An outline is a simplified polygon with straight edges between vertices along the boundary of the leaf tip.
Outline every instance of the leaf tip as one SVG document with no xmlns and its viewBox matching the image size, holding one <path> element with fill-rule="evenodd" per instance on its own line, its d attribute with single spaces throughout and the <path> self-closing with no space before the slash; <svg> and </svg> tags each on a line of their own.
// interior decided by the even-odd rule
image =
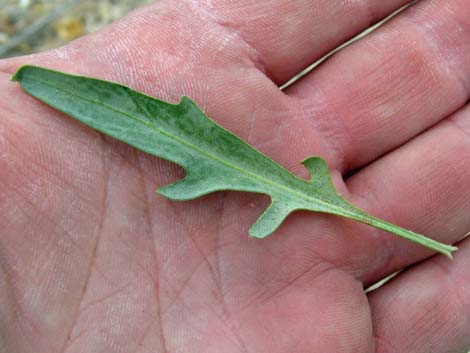
<svg viewBox="0 0 470 353">
<path fill-rule="evenodd" d="M 316 156 L 312 157 L 310 157 L 302 161 L 301 163 L 309 172 L 313 179 L 314 174 L 315 175 L 325 175 L 329 177 L 329 171 L 328 166 L 326 162 L 323 158 Z"/>
<path fill-rule="evenodd" d="M 172 192 L 170 187 L 167 186 L 171 186 L 171 184 L 166 186 L 158 188 L 155 192 L 157 194 L 161 196 L 170 200 L 176 201 L 178 200 L 176 196 L 175 198 L 174 192 Z"/>
<path fill-rule="evenodd" d="M 265 233 L 267 232 L 262 233 L 257 230 L 253 229 L 253 227 L 249 230 L 249 234 L 250 238 L 261 239 L 263 239 L 270 235 L 272 233 Z"/>
<path fill-rule="evenodd" d="M 306 168 L 309 173 L 311 177 L 309 181 L 325 192 L 326 192 L 332 197 L 336 198 L 340 196 L 333 184 L 331 177 L 330 171 L 326 160 L 321 157 L 317 156 L 313 156 L 306 159 L 300 163 Z"/>
<path fill-rule="evenodd" d="M 440 252 L 451 260 L 453 260 L 453 252 L 457 251 L 459 247 L 448 245 L 445 246 L 447 247 Z"/>
<path fill-rule="evenodd" d="M 16 82 L 20 82 L 22 79 L 25 72 L 26 71 L 33 66 L 29 65 L 24 65 L 19 68 L 15 72 L 10 79 L 11 81 Z"/>
<path fill-rule="evenodd" d="M 317 156 L 313 156 L 307 158 L 302 161 L 301 160 L 301 164 L 305 165 L 305 166 L 309 165 L 322 164 L 326 164 L 326 161 L 321 157 Z"/>
<path fill-rule="evenodd" d="M 270 236 L 278 229 L 280 224 L 279 222 L 275 222 L 268 227 L 267 227 L 263 225 L 264 221 L 262 216 L 249 230 L 249 234 L 250 238 L 260 239 L 264 239 Z M 282 220 L 280 222 L 282 222 L 283 218 Z"/>
</svg>

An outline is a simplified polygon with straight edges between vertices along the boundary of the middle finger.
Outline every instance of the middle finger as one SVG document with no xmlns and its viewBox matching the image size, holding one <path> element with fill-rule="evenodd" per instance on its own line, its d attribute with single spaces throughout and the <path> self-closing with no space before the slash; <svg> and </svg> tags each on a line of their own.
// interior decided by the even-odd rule
<svg viewBox="0 0 470 353">
<path fill-rule="evenodd" d="M 470 18 L 466 15 L 470 10 L 470 3 L 465 0 L 437 0 L 433 1 L 422 1 L 406 10 L 380 29 L 339 53 L 314 72 L 287 90 L 288 94 L 300 100 L 305 117 L 327 140 L 335 158 L 337 168 L 344 173 L 365 165 L 399 146 L 463 106 L 470 96 Z"/>
</svg>

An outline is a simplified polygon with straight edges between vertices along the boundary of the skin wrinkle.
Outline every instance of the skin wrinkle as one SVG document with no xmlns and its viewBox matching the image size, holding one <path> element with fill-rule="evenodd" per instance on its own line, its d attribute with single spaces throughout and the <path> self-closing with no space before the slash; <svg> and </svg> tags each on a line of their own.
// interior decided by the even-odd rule
<svg viewBox="0 0 470 353">
<path fill-rule="evenodd" d="M 351 13 L 355 13 L 360 12 L 362 17 L 366 19 L 363 24 L 363 28 L 368 28 L 387 16 L 387 14 L 383 15 L 375 12 L 371 1 L 345 0 L 345 4 Z M 359 10 L 355 7 L 358 3 L 361 9 Z M 342 41 L 347 43 L 347 40 Z"/>
<path fill-rule="evenodd" d="M 187 277 L 180 286 L 180 288 L 173 287 L 172 290 L 176 290 L 176 294 L 173 294 L 173 300 L 167 305 L 162 313 L 162 314 L 166 314 L 167 312 L 177 301 L 181 299 L 181 295 L 192 278 L 196 273 L 203 265 L 207 265 L 208 264 L 202 258 L 201 261 L 195 266 L 193 266 L 191 271 Z M 226 244 L 220 247 L 221 248 L 226 245 Z"/>
<path fill-rule="evenodd" d="M 191 242 L 196 250 L 203 260 L 207 267 L 210 273 L 213 282 L 216 286 L 216 292 L 212 291 L 216 300 L 221 304 L 223 300 L 223 295 L 221 292 L 221 288 L 219 283 L 218 283 L 215 271 L 208 258 L 208 255 L 206 255 L 192 235 L 193 233 L 190 228 L 187 224 L 184 217 L 177 211 L 175 206 L 171 203 L 169 204 L 172 205 L 175 214 L 178 218 L 180 223 L 187 229 L 186 233 Z"/>
<path fill-rule="evenodd" d="M 429 77 L 429 86 L 438 82 L 436 78 L 438 76 L 429 68 L 425 68 L 426 59 L 420 50 L 416 48 L 412 42 L 405 39 L 402 42 L 402 51 L 408 53 L 406 56 L 410 58 L 409 63 L 414 67 L 419 68 L 420 72 L 425 72 L 427 77 Z M 393 92 L 407 92 L 407 104 L 413 103 L 414 101 L 418 99 L 417 94 L 416 83 L 413 76 L 407 76 L 403 77 L 406 72 L 406 67 L 400 74 L 401 79 L 394 80 Z M 382 107 L 389 105 L 395 101 L 400 96 L 389 92 L 379 92 L 381 96 L 374 97 L 379 100 L 373 108 L 378 109 L 382 109 Z M 381 66 L 370 72 L 370 76 L 375 76 L 384 69 Z M 388 150 L 377 156 L 373 160 L 367 162 L 372 163 L 392 151 Z M 390 118 L 381 116 L 380 123 L 381 125 L 385 125 Z M 407 110 L 406 105 L 403 105 L 397 109 L 405 111 Z M 404 145 L 415 136 L 411 136 L 401 144 Z M 342 129 L 350 134 L 345 124 L 343 124 Z M 341 144 L 344 146 L 354 140 L 350 139 L 348 142 Z M 343 167 L 347 172 L 352 169 Z M 394 115 L 401 114 L 398 110 Z M 395 149 L 399 147 L 395 145 Z"/>
<path fill-rule="evenodd" d="M 208 306 L 207 309 L 209 311 L 219 319 L 224 325 L 222 329 L 221 330 L 226 327 L 223 318 L 221 318 L 219 314 L 214 310 L 212 306 Z M 234 344 L 236 350 L 240 351 L 238 346 L 239 342 L 235 342 L 229 337 L 223 337 L 232 343 Z M 187 310 L 192 310 L 191 305 L 186 303 L 184 300 L 181 300 L 181 302 Z M 217 328 L 219 328 L 218 325 Z"/>
<path fill-rule="evenodd" d="M 453 291 L 454 295 L 457 299 L 458 303 L 457 307 L 461 308 L 465 308 L 469 307 L 469 302 L 468 302 L 463 298 L 468 298 L 468 295 L 465 295 L 461 293 L 461 287 L 457 287 L 457 291 Z M 462 310 L 458 312 L 460 313 L 459 314 L 463 313 L 466 323 L 462 326 L 469 327 L 470 325 L 470 314 L 468 311 Z"/>
<path fill-rule="evenodd" d="M 154 320 L 152 320 L 143 331 L 143 332 L 140 338 L 137 339 L 136 343 L 138 347 L 143 347 L 144 345 L 144 341 L 147 337 L 149 333 L 150 333 L 152 328 L 156 323 L 156 319 Z"/>
<path fill-rule="evenodd" d="M 454 72 L 456 76 L 459 80 L 467 92 L 467 97 L 470 97 L 470 81 L 465 79 L 466 75 L 464 74 L 459 74 L 460 70 L 458 68 L 460 63 L 455 63 L 455 60 L 451 60 L 447 54 L 443 61 L 444 64 L 453 65 L 448 71 L 450 72 Z M 452 16 L 453 22 L 458 28 L 458 32 L 460 33 L 460 37 L 466 37 L 470 36 L 470 29 L 468 25 L 462 22 L 462 20 L 457 16 Z M 466 56 L 466 52 L 459 52 L 458 54 L 462 57 Z M 448 12 L 451 12 L 446 5 L 443 9 Z"/>
<path fill-rule="evenodd" d="M 170 309 L 173 306 L 178 302 L 184 302 L 181 296 L 183 292 L 193 277 L 197 272 L 203 265 L 211 267 L 207 258 L 202 252 L 201 249 L 200 254 L 202 259 L 198 266 L 194 267 L 194 268 L 190 273 L 189 277 L 187 277 L 176 294 L 173 294 L 174 298 L 164 310 L 160 312 L 160 320 Z M 218 304 L 222 305 L 222 316 L 212 309 L 212 311 L 224 324 L 228 328 L 229 328 L 236 340 L 233 344 L 238 347 L 241 346 L 241 351 L 237 348 L 241 352 L 249 352 L 244 342 L 239 335 L 236 334 L 236 331 L 233 325 L 229 324 L 227 320 L 230 320 L 230 315 L 225 305 L 225 301 L 223 300 L 223 296 L 222 287 L 218 286 L 219 290 L 217 293 L 222 296 L 222 302 Z M 213 281 L 216 282 L 217 280 L 216 275 L 217 271 L 210 271 L 213 275 Z M 194 240 L 189 236 L 194 246 L 197 246 Z M 214 294 L 218 297 L 215 292 Z"/>
<path fill-rule="evenodd" d="M 7 258 L 4 254 L 4 247 L 0 245 L 0 271 L 4 274 L 1 278 L 3 283 L 7 285 L 2 285 L 2 292 L 5 287 L 8 291 L 9 297 L 8 304 L 7 308 L 10 309 L 13 314 L 16 313 L 15 317 L 18 319 L 21 315 L 22 311 L 18 301 L 13 298 L 22 298 L 18 291 L 11 278 L 10 272 L 13 272 L 13 269 L 9 270 L 6 268 L 11 266 L 3 260 Z M 21 332 L 26 334 L 23 330 L 22 323 L 18 320 L 14 320 Z M 2 329 L 0 334 L 3 339 L 3 332 L 7 331 Z M 1 343 L 5 342 L 5 345 L 8 345 L 7 341 L 7 337 L 5 337 L 5 340 Z"/>
<path fill-rule="evenodd" d="M 48 178 L 48 181 L 52 184 L 56 184 L 58 185 L 63 184 L 67 186 L 67 189 L 74 191 L 74 197 L 76 197 L 80 200 L 88 202 L 92 200 L 90 200 L 85 198 L 82 191 L 78 187 L 74 185 L 74 183 L 70 182 L 60 175 L 60 173 L 52 168 L 46 163 L 40 163 L 37 157 L 31 155 L 26 153 L 21 147 L 24 147 L 20 144 L 22 143 L 18 144 L 9 139 L 9 145 L 13 147 L 15 151 L 23 157 L 22 160 L 27 161 L 31 165 L 35 165 L 39 167 L 39 169 L 47 173 L 48 176 L 53 176 L 57 180 L 49 180 L 52 178 Z"/>
<path fill-rule="evenodd" d="M 404 36 L 402 32 L 400 38 L 404 48 L 402 48 L 411 54 L 409 56 L 413 62 L 413 65 L 426 74 L 426 82 L 428 82 L 429 86 L 436 85 L 440 83 L 439 77 L 443 77 L 447 75 L 441 74 L 441 67 L 438 63 L 440 64 L 439 55 L 434 49 L 434 44 L 436 34 L 429 36 L 425 36 L 419 35 L 420 33 L 418 25 L 414 25 L 407 28 L 414 33 L 419 40 L 422 46 L 418 47 L 416 45 L 417 40 L 410 38 L 410 33 L 406 36 Z M 418 93 L 413 84 L 414 94 Z M 398 90 L 402 87 L 398 86 Z M 436 58 L 434 59 L 427 59 L 429 58 Z"/>
<path fill-rule="evenodd" d="M 448 307 L 441 307 L 441 305 L 429 304 L 425 303 L 425 305 L 421 305 L 424 309 L 420 316 L 413 318 L 414 320 L 411 325 L 410 330 L 412 332 L 434 332 L 432 333 L 441 332 L 441 334 L 448 325 L 449 318 L 446 314 Z M 423 337 L 413 337 L 416 335 L 411 335 L 413 336 L 411 340 L 409 348 L 411 352 L 418 350 L 423 346 L 428 349 L 432 344 L 426 340 L 423 340 Z M 442 319 L 443 316 L 446 319 Z"/>
<path fill-rule="evenodd" d="M 455 175 L 458 176 L 462 175 L 461 171 L 465 169 L 465 161 L 467 161 L 467 167 L 470 167 L 469 161 L 464 159 L 459 163 L 455 163 L 449 166 L 449 170 L 452 170 Z M 451 126 L 455 131 L 455 129 L 459 130 L 459 126 L 455 119 L 447 119 L 442 122 L 443 127 L 445 125 Z M 465 146 L 470 151 L 470 143 L 464 143 L 466 142 L 470 142 L 469 136 L 465 134 L 465 131 L 462 130 L 458 131 L 460 137 L 461 135 Z M 458 211 L 453 204 L 449 209 L 453 209 L 453 212 L 457 213 Z M 458 181 L 464 183 L 468 180 L 464 177 L 463 177 Z M 454 197 L 458 200 L 459 196 Z M 470 204 L 470 200 L 468 200 L 468 204 Z M 452 232 L 456 232 L 453 229 Z M 454 141 L 458 141 L 457 139 Z M 470 107 L 470 105 L 467 106 Z"/>
<path fill-rule="evenodd" d="M 79 315 L 80 314 L 93 308 L 93 307 L 106 301 L 113 298 L 113 297 L 118 295 L 125 291 L 125 289 L 130 288 L 132 284 L 131 282 L 127 282 L 126 284 L 116 289 L 97 299 L 87 302 L 85 306 L 80 307 L 79 311 Z"/>
<path fill-rule="evenodd" d="M 340 157 L 345 155 L 344 151 L 346 145 L 349 145 L 353 141 L 351 133 L 345 127 L 344 121 L 340 118 L 335 120 L 342 126 L 333 128 L 326 124 L 319 123 L 321 120 L 324 113 L 320 111 L 319 112 L 309 113 L 311 103 L 304 99 L 300 98 L 298 100 L 302 107 L 300 115 L 308 125 L 310 125 L 315 132 L 319 132 L 319 136 L 326 136 L 330 138 L 323 138 L 324 143 L 328 145 L 328 152 L 329 160 L 335 161 L 334 167 L 338 170 L 343 177 L 347 175 L 347 171 L 350 169 L 347 164 L 344 158 Z M 334 102 L 330 102 L 331 104 L 324 103 L 328 108 L 326 116 L 330 113 L 337 116 L 341 115 L 335 111 L 335 106 Z M 347 141 L 342 144 L 335 143 L 338 139 Z"/>
<path fill-rule="evenodd" d="M 322 133 L 317 135 L 321 137 L 322 143 L 327 144 L 328 148 L 323 149 L 326 151 L 333 151 L 337 148 L 335 143 L 336 137 L 331 137 L 326 125 L 318 124 L 319 119 L 327 119 L 332 123 L 332 119 L 329 119 L 329 115 L 338 115 L 333 110 L 336 105 L 336 103 L 327 97 L 324 91 L 320 87 L 316 87 L 309 95 L 305 97 L 297 92 L 295 94 L 290 94 L 289 90 L 286 91 L 287 97 L 291 101 L 293 106 L 297 107 L 299 119 L 303 120 L 308 126 L 311 126 L 313 131 Z M 329 161 L 334 161 L 336 170 L 337 169 L 336 165 L 343 165 L 342 161 L 338 162 L 332 158 L 328 158 Z M 340 155 L 342 153 L 331 153 L 331 155 Z M 299 82 L 306 79 L 304 77 Z M 342 131 L 341 129 L 337 129 L 337 131 Z M 348 130 L 344 132 L 349 134 Z M 339 123 L 342 124 L 341 118 Z M 328 157 L 331 156 L 328 152 Z"/>
<path fill-rule="evenodd" d="M 75 241 L 71 232 L 66 230 L 63 226 L 55 223 L 50 217 L 49 213 L 38 208 L 37 205 L 27 199 L 25 194 L 24 195 L 16 189 L 10 189 L 15 192 L 22 197 L 23 201 L 27 203 L 31 208 L 35 209 L 36 212 L 40 213 L 42 219 L 48 222 L 48 224 L 54 227 L 53 229 L 58 229 L 59 233 L 66 237 L 71 244 L 73 246 L 80 252 L 84 255 L 86 255 L 82 250 L 79 245 L 77 245 Z M 53 252 L 53 245 L 58 245 L 60 239 L 56 241 L 52 241 L 51 246 L 51 256 Z M 42 269 L 42 267 L 31 268 L 31 271 L 37 271 Z M 49 242 L 43 245 L 48 245 L 51 243 Z"/>
<path fill-rule="evenodd" d="M 76 335 L 72 338 L 72 337 L 68 339 L 65 346 L 64 345 L 63 353 L 66 353 L 70 348 L 72 346 L 78 341 L 85 336 L 88 331 L 85 329 L 83 329 Z"/>
<path fill-rule="evenodd" d="M 199 0 L 186 0 L 203 18 L 209 19 L 213 23 L 215 28 L 219 28 L 221 33 L 220 38 L 225 38 L 223 37 L 229 36 L 240 39 L 248 50 L 244 54 L 248 56 L 249 62 L 255 66 L 259 71 L 263 73 L 266 77 L 271 79 L 273 77 L 263 60 L 260 52 L 245 39 L 242 32 L 233 24 L 229 24 L 228 22 L 220 21 L 217 17 L 215 13 L 211 12 L 212 8 L 210 10 L 204 7 Z"/>
<path fill-rule="evenodd" d="M 265 290 L 261 292 L 255 296 L 250 301 L 246 303 L 238 309 L 238 313 L 240 314 L 251 308 L 255 305 L 265 303 L 274 298 L 284 291 L 289 288 L 297 281 L 314 269 L 323 264 L 315 263 L 307 268 L 307 269 L 303 271 L 290 281 L 282 286 L 277 290 L 272 293 L 268 294 Z M 328 272 L 334 268 L 326 267 L 319 272 L 318 276 Z"/>
<path fill-rule="evenodd" d="M 225 317 L 214 311 L 213 312 L 218 319 L 225 325 L 225 327 L 229 329 L 231 335 L 234 336 L 235 341 L 231 337 L 226 337 L 233 345 L 237 351 L 237 352 L 244 353 L 250 353 L 244 341 L 242 340 L 241 335 L 237 334 L 236 329 L 236 328 L 229 324 L 226 319 Z"/>
<path fill-rule="evenodd" d="M 11 189 L 21 196 L 25 202 L 29 204 L 30 207 L 34 209 L 41 214 L 41 218 L 48 222 L 49 225 L 60 234 L 64 237 L 56 237 L 52 240 L 43 245 L 47 245 L 52 244 L 51 249 L 51 254 L 53 246 L 59 247 L 62 240 L 63 242 L 63 238 L 66 238 L 69 244 L 72 246 L 79 252 L 86 256 L 86 255 L 78 244 L 74 238 L 72 233 L 66 229 L 64 225 L 54 222 L 50 216 L 48 212 L 44 211 L 31 201 L 29 201 L 25 195 L 17 189 Z M 31 270 L 37 271 L 42 268 L 37 268 L 37 267 Z"/>
<path fill-rule="evenodd" d="M 134 159 L 130 158 L 129 157 L 130 150 L 122 151 L 117 148 L 118 146 L 127 148 L 124 143 L 116 141 L 108 141 L 108 138 L 105 136 L 101 136 L 106 139 L 105 144 L 109 147 L 110 151 L 112 148 L 113 152 L 112 153 L 117 155 L 122 160 L 119 162 L 123 164 L 123 166 L 131 168 L 135 172 L 139 173 L 140 169 L 139 162 L 136 163 Z M 143 180 L 142 182 L 148 183 L 150 185 L 157 185 L 160 183 L 152 179 L 148 174 L 142 172 L 142 176 L 140 176 Z M 160 164 L 164 163 L 169 165 L 171 163 L 162 159 L 155 157 L 155 161 Z M 145 202 L 144 197 L 140 201 Z M 174 172 L 173 168 L 170 172 Z M 178 167 L 178 170 L 183 168 Z M 138 198 L 135 194 L 134 196 L 138 199 Z"/>
<path fill-rule="evenodd" d="M 222 306 L 223 301 L 224 302 L 222 290 L 220 286 L 217 281 L 216 274 L 206 255 L 205 255 L 191 235 L 192 234 L 189 230 L 185 233 L 188 234 L 187 238 L 189 238 L 193 245 L 193 246 L 198 252 L 202 259 L 200 265 L 194 270 L 183 284 L 182 288 L 179 290 L 179 294 L 177 294 L 177 298 L 173 300 L 170 304 L 161 314 L 163 316 L 169 309 L 172 306 L 177 302 L 184 303 L 184 302 L 181 296 L 185 288 L 190 281 L 192 277 L 202 265 L 206 265 L 211 275 L 214 284 L 216 284 L 218 289 L 217 292 L 211 291 L 215 298 Z M 183 217 L 179 217 L 181 224 L 188 228 L 185 221 Z M 175 215 L 179 214 L 176 210 L 175 206 L 171 202 L 170 204 L 175 211 Z M 211 310 L 214 314 L 220 318 L 220 317 L 211 307 Z M 244 342 L 237 342 L 240 343 L 245 347 Z M 185 304 L 186 308 L 188 306 Z"/>
<path fill-rule="evenodd" d="M 187 277 L 179 287 L 173 295 L 173 298 L 164 309 L 161 313 L 162 317 L 168 312 L 175 306 L 177 302 L 182 301 L 182 294 L 195 274 L 197 273 L 201 266 L 205 264 L 205 263 L 202 259 L 199 265 L 198 265 L 193 268 L 195 269 L 191 271 Z M 174 289 L 175 291 L 175 288 L 171 288 Z"/>
<path fill-rule="evenodd" d="M 440 29 L 427 30 L 431 35 L 422 35 L 422 28 L 419 23 L 411 22 L 413 25 L 415 33 L 418 33 L 417 37 L 423 40 L 427 41 L 426 49 L 432 54 L 428 56 L 436 59 L 434 60 L 428 60 L 423 51 L 422 55 L 423 57 L 419 65 L 424 68 L 433 80 L 431 82 L 435 84 L 439 84 L 439 76 L 447 77 L 452 75 L 455 82 L 459 82 L 462 88 L 462 96 L 466 96 L 466 102 L 470 97 L 470 81 L 460 74 L 463 70 L 459 68 L 463 65 L 453 63 L 454 60 L 449 60 L 440 49 L 439 43 L 442 39 L 439 37 L 442 35 Z M 435 68 L 433 71 L 428 63 L 435 63 Z M 448 114 L 448 116 L 452 114 L 460 108 L 458 108 Z M 413 47 L 414 43 L 410 41 L 409 46 Z M 442 72 L 442 75 L 438 75 L 437 72 Z"/>
<path fill-rule="evenodd" d="M 374 329 L 373 339 L 374 337 L 374 352 L 377 353 L 396 353 L 400 351 L 387 341 L 386 341 L 379 336 Z"/>
<path fill-rule="evenodd" d="M 223 277 L 221 273 L 220 267 L 220 263 L 221 259 L 219 254 L 220 240 L 223 237 L 224 231 L 223 227 L 221 226 L 223 215 L 225 211 L 225 205 L 227 194 L 227 192 L 223 192 L 221 196 L 220 203 L 220 209 L 218 210 L 220 213 L 220 217 L 218 218 L 216 234 L 216 243 L 214 248 L 215 268 L 215 272 L 217 276 L 218 286 L 221 298 L 222 311 L 222 315 L 220 318 L 230 330 L 233 335 L 237 341 L 238 344 L 241 348 L 240 352 L 245 353 L 249 353 L 248 349 L 244 341 L 241 336 L 237 334 L 236 329 L 232 323 L 232 314 L 229 310 L 226 303 L 224 292 L 224 288 Z"/>
<path fill-rule="evenodd" d="M 256 118 L 255 111 L 256 113 L 257 104 L 254 100 L 251 106 L 251 111 L 249 115 L 249 120 L 248 133 L 246 139 L 246 140 L 249 144 L 252 140 L 252 137 L 254 129 Z"/>
<path fill-rule="evenodd" d="M 334 266 L 327 263 L 315 263 L 299 274 L 294 277 L 278 289 L 278 290 L 266 297 L 258 296 L 257 300 L 261 298 L 260 303 L 270 302 L 269 301 L 278 296 L 283 292 L 291 287 L 304 276 L 306 275 L 321 265 L 326 267 L 322 269 L 315 275 L 314 280 L 324 275 L 331 271 L 335 270 Z"/>
<path fill-rule="evenodd" d="M 65 335 L 65 339 L 60 352 L 65 353 L 65 350 L 69 348 L 68 341 L 71 337 L 74 329 L 79 319 L 80 313 L 80 306 L 88 287 L 88 284 L 90 280 L 96 260 L 97 251 L 103 231 L 108 205 L 108 198 L 110 182 L 110 168 L 107 168 L 107 164 L 105 156 L 105 150 L 103 147 L 101 155 L 101 160 L 103 168 L 102 170 L 104 190 L 103 196 L 101 202 L 101 212 L 96 233 L 94 237 L 95 241 L 92 248 L 87 272 L 84 279 L 78 302 L 74 310 L 75 313 L 72 315 L 70 327 L 67 334 Z"/>
<path fill-rule="evenodd" d="M 114 47 L 113 53 L 116 58 L 117 65 L 121 65 L 121 69 L 120 82 L 127 82 L 129 85 L 169 100 L 176 101 L 179 99 L 179 95 L 175 96 L 171 81 L 169 80 L 158 81 L 158 85 L 155 84 L 155 78 L 161 77 L 161 72 L 172 71 L 188 71 L 188 63 L 191 63 L 193 58 L 188 58 L 188 53 L 177 45 L 173 45 L 165 51 L 165 46 L 158 46 L 154 49 L 158 50 L 158 60 L 153 60 L 146 55 L 146 48 L 150 47 L 155 48 L 155 40 L 159 39 L 148 34 L 142 35 L 141 25 L 145 25 L 149 19 L 149 12 L 138 13 L 130 23 L 126 23 L 126 31 L 129 31 L 141 39 L 141 44 L 138 48 L 134 48 L 137 52 L 126 49 L 133 46 L 126 42 L 120 43 L 119 47 L 124 51 L 124 56 L 129 58 L 125 63 L 121 63 Z M 124 72 L 129 72 L 128 63 L 130 62 L 139 69 L 139 80 L 134 80 L 134 78 L 124 74 Z M 189 45 L 195 45 L 193 42 L 188 40 L 190 33 L 187 28 L 178 27 L 178 32 L 183 41 L 187 41 Z M 180 13 L 185 13 L 184 8 L 182 6 L 183 2 L 173 2 L 167 4 L 168 7 Z M 160 31 L 159 36 L 164 37 L 168 28 L 163 27 Z M 161 20 L 158 16 L 158 11 L 153 10 L 152 13 L 157 21 Z M 103 64 L 107 63 L 109 58 L 105 56 L 100 59 Z M 145 64 L 149 59 L 151 60 L 151 64 Z M 175 19 L 172 14 L 171 19 Z M 147 61 L 143 59 L 148 57 Z"/>
<path fill-rule="evenodd" d="M 220 197 L 220 207 L 217 211 L 220 213 L 220 217 L 216 218 L 218 219 L 216 229 L 217 236 L 215 238 L 214 254 L 215 264 L 215 270 L 217 281 L 219 284 L 218 288 L 219 288 L 223 306 L 224 306 L 224 311 L 228 309 L 225 307 L 224 290 L 223 291 L 224 286 L 222 280 L 223 278 L 221 274 L 220 263 L 221 259 L 220 258 L 219 250 L 220 240 L 223 235 L 224 230 L 221 224 L 225 209 L 225 204 L 227 193 L 223 192 Z"/>
<path fill-rule="evenodd" d="M 182 306 L 187 310 L 193 315 L 195 316 L 198 314 L 193 311 L 194 309 L 190 304 L 186 303 L 184 299 L 181 297 L 178 299 Z M 207 309 L 208 310 L 214 314 L 215 316 L 219 317 L 217 313 L 213 310 L 213 306 L 206 305 L 208 306 Z M 167 310 L 164 311 L 163 315 L 165 314 Z M 187 328 L 190 329 L 190 327 Z M 188 324 L 189 326 L 189 323 Z"/>
<path fill-rule="evenodd" d="M 470 147 L 470 128 L 467 132 L 467 129 L 464 128 L 458 120 L 454 118 L 451 118 L 446 120 L 451 126 L 459 132 L 468 143 Z M 467 108 L 470 108 L 470 104 L 467 104 Z M 470 116 L 470 113 L 466 113 L 469 114 Z"/>
<path fill-rule="evenodd" d="M 446 282 L 449 287 L 452 287 L 452 281 L 451 279 L 453 275 L 452 270 L 453 270 L 449 265 L 449 263 L 444 263 L 440 258 L 435 257 L 430 260 L 430 264 L 438 268 L 443 275 L 442 280 Z M 468 296 L 462 295 L 461 291 L 462 286 L 456 286 L 456 289 L 447 291 L 452 294 L 453 298 L 457 299 L 458 303 L 455 307 L 460 309 L 461 308 L 465 308 L 469 306 L 470 302 L 463 299 Z M 467 323 L 466 327 L 470 327 L 470 314 L 464 310 L 460 310 L 456 315 L 463 314 Z"/>
<path fill-rule="evenodd" d="M 18 318 L 24 319 L 22 321 L 18 319 L 18 325 L 21 335 L 20 337 L 27 337 L 30 335 L 31 331 L 37 335 L 41 334 L 40 333 L 40 332 L 36 326 L 32 321 L 33 320 L 28 320 L 28 318 L 24 311 L 24 309 L 23 311 L 19 305 L 18 316 Z"/>
<path fill-rule="evenodd" d="M 145 186 L 145 178 L 141 161 L 137 151 L 135 151 L 135 159 L 137 162 L 141 186 L 144 197 L 144 206 L 148 237 L 151 244 L 150 248 L 151 254 L 155 268 L 155 277 L 152 281 L 155 295 L 157 318 L 159 323 L 158 328 L 161 344 L 162 353 L 166 353 L 169 352 L 168 345 L 167 346 L 165 331 L 163 323 L 161 308 L 161 303 L 160 278 L 160 271 L 156 241 L 152 236 L 155 229 L 151 213 L 151 209 Z"/>
</svg>

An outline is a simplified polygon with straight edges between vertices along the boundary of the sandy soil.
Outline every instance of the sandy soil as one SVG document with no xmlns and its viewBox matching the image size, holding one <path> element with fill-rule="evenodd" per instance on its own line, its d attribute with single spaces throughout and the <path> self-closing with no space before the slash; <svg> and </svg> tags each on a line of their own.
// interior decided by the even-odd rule
<svg viewBox="0 0 470 353">
<path fill-rule="evenodd" d="M 123 16 L 136 7 L 150 2 L 153 0 L 0 0 L 0 57 L 7 57 L 34 52 L 62 45 L 75 38 L 94 31 Z"/>
</svg>

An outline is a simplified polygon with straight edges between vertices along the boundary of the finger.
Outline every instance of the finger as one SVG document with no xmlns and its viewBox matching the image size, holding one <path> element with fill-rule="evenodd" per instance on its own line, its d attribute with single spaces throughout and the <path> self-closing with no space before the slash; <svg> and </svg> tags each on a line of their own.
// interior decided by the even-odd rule
<svg viewBox="0 0 470 353">
<path fill-rule="evenodd" d="M 470 231 L 470 191 L 469 187 L 470 173 L 470 104 L 465 108 L 405 145 L 377 161 L 347 180 L 347 184 L 353 196 L 352 201 L 374 214 L 404 227 L 446 243 L 453 243 Z M 371 239 L 373 244 L 360 277 L 368 284 L 413 263 L 423 259 L 431 254 L 429 250 L 392 235 L 381 233 Z"/>
<path fill-rule="evenodd" d="M 470 18 L 466 15 L 470 10 L 470 2 L 463 0 L 438 0 L 420 2 L 406 10 L 380 29 L 339 53 L 314 72 L 286 91 L 289 95 L 299 98 L 305 114 L 315 128 L 329 138 L 331 149 L 340 163 L 339 167 L 343 172 L 353 170 L 370 162 L 407 141 L 460 108 L 469 99 L 470 81 Z"/>
<path fill-rule="evenodd" d="M 376 352 L 443 353 L 467 353 L 470 349 L 470 238 L 459 244 L 460 250 L 456 255 L 454 262 L 439 256 L 430 259 L 416 266 L 400 275 L 390 282 L 369 294 L 375 336 Z"/>
<path fill-rule="evenodd" d="M 212 66 L 223 59 L 232 63 L 253 62 L 277 83 L 285 82 L 314 61 L 345 41 L 409 1 L 403 0 L 377 1 L 373 0 L 357 1 L 335 1 L 307 0 L 297 1 L 273 0 L 266 2 L 243 0 L 220 0 L 214 1 L 203 0 L 178 2 L 161 1 L 129 17 L 120 28 L 130 30 L 134 36 L 139 36 L 146 45 L 151 45 L 156 52 L 164 50 L 181 64 L 183 59 L 194 65 L 201 63 Z M 122 29 L 121 35 L 129 35 Z M 107 46 L 112 45 L 112 41 L 108 41 Z M 124 46 L 119 51 L 127 50 Z M 114 31 L 120 27 L 113 26 Z"/>
</svg>

